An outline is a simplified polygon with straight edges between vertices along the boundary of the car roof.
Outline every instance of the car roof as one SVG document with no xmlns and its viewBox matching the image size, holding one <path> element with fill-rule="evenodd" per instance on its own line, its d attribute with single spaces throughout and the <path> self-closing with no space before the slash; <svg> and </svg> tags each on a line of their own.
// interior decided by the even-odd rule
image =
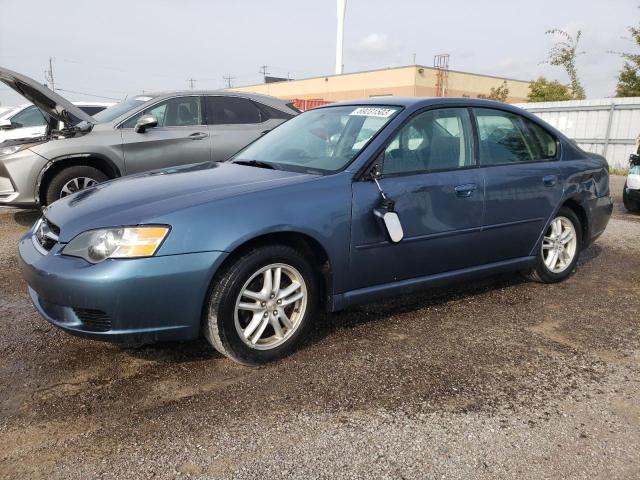
<svg viewBox="0 0 640 480">
<path fill-rule="evenodd" d="M 289 100 L 283 100 L 272 96 L 249 92 L 240 92 L 225 90 L 179 90 L 175 91 L 170 91 L 148 92 L 141 94 L 134 95 L 133 97 L 150 97 L 154 99 L 158 99 L 162 97 L 167 97 L 185 95 L 212 95 L 223 96 L 242 97 L 251 99 L 265 103 L 277 103 L 286 104 L 290 102 Z"/>
<path fill-rule="evenodd" d="M 479 107 L 498 108 L 514 111 L 522 112 L 522 109 L 502 102 L 492 100 L 480 99 L 475 99 L 464 97 L 414 97 L 392 96 L 382 96 L 370 98 L 343 101 L 324 105 L 317 108 L 345 105 L 374 105 L 399 106 L 407 108 L 410 107 L 419 108 L 438 105 L 453 105 L 457 106 L 464 105 Z"/>
</svg>

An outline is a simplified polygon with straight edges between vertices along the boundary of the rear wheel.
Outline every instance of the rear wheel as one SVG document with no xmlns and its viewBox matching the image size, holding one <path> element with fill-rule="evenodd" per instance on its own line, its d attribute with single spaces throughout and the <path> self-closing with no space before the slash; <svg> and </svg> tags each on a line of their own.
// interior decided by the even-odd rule
<svg viewBox="0 0 640 480">
<path fill-rule="evenodd" d="M 537 255 L 535 267 L 524 276 L 532 280 L 545 283 L 555 283 L 563 280 L 569 276 L 575 269 L 579 256 L 582 243 L 581 224 L 576 214 L 570 209 L 566 207 L 561 207 L 545 232 Z"/>
<path fill-rule="evenodd" d="M 215 280 L 209 296 L 203 328 L 206 338 L 221 353 L 240 363 L 247 365 L 257 365 L 284 357 L 293 351 L 310 327 L 317 312 L 319 294 L 317 276 L 310 262 L 296 250 L 288 246 L 272 245 L 258 248 L 240 257 Z"/>
<path fill-rule="evenodd" d="M 108 178 L 103 172 L 93 167 L 85 166 L 73 166 L 64 169 L 54 175 L 47 187 L 45 197 L 46 204 L 48 205 L 59 199 L 107 180 Z"/>
<path fill-rule="evenodd" d="M 623 191 L 623 203 L 626 209 L 630 212 L 635 213 L 640 212 L 640 203 L 636 200 L 630 198 L 628 192 L 627 184 L 625 183 Z"/>
</svg>

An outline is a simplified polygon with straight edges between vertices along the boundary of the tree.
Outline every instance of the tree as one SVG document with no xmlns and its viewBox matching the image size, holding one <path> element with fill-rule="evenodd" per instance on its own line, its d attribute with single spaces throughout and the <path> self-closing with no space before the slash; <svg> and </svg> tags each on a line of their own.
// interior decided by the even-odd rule
<svg viewBox="0 0 640 480">
<path fill-rule="evenodd" d="M 528 102 L 564 101 L 573 99 L 573 97 L 569 87 L 556 80 L 551 81 L 542 76 L 529 84 Z"/>
<path fill-rule="evenodd" d="M 616 97 L 625 97 L 640 96 L 640 54 L 627 53 L 623 52 L 618 53 L 625 61 L 623 68 L 620 72 L 616 89 Z M 636 46 L 640 46 L 640 26 L 638 27 L 628 27 L 628 30 L 632 37 L 632 40 Z"/>
<path fill-rule="evenodd" d="M 578 31 L 575 38 L 565 31 L 560 29 L 552 29 L 545 32 L 549 35 L 557 35 L 565 39 L 555 43 L 553 47 L 550 49 L 546 63 L 555 66 L 560 66 L 564 68 L 570 80 L 570 88 L 572 93 L 573 99 L 581 100 L 586 98 L 585 91 L 579 79 L 576 64 L 576 58 L 585 53 L 578 51 L 578 47 L 581 36 L 581 30 Z"/>
<path fill-rule="evenodd" d="M 507 82 L 503 80 L 503 84 L 498 87 L 491 87 L 488 95 L 483 94 L 479 94 L 476 98 L 485 99 L 496 100 L 502 102 L 506 102 L 510 91 Z"/>
</svg>

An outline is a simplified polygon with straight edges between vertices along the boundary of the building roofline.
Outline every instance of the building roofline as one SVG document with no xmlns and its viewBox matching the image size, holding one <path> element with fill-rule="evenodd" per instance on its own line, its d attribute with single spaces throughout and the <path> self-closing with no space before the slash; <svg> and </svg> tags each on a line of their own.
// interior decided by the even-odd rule
<svg viewBox="0 0 640 480">
<path fill-rule="evenodd" d="M 436 67 L 415 64 L 366 70 L 338 74 L 318 75 L 310 77 L 280 81 L 276 82 L 251 84 L 228 88 L 223 90 L 231 91 L 237 88 L 243 88 L 292 82 L 336 77 L 340 77 L 359 74 L 402 69 L 409 68 L 421 68 L 431 70 L 438 70 Z M 529 83 L 533 80 L 523 80 L 500 76 L 494 75 L 476 73 L 465 71 L 448 69 L 449 72 L 457 73 L 482 77 L 499 79 L 524 83 Z"/>
</svg>

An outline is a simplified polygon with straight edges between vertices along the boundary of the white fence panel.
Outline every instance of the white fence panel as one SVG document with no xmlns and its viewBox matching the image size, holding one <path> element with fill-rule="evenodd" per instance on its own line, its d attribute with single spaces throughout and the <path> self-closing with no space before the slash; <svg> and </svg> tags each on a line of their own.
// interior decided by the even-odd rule
<svg viewBox="0 0 640 480">
<path fill-rule="evenodd" d="M 629 155 L 634 152 L 636 139 L 640 134 L 640 98 L 605 98 L 592 100 L 557 102 L 525 103 L 516 105 L 535 114 L 556 128 L 575 141 L 584 150 L 601 154 L 606 157 L 610 165 L 619 168 L 627 168 Z"/>
</svg>

